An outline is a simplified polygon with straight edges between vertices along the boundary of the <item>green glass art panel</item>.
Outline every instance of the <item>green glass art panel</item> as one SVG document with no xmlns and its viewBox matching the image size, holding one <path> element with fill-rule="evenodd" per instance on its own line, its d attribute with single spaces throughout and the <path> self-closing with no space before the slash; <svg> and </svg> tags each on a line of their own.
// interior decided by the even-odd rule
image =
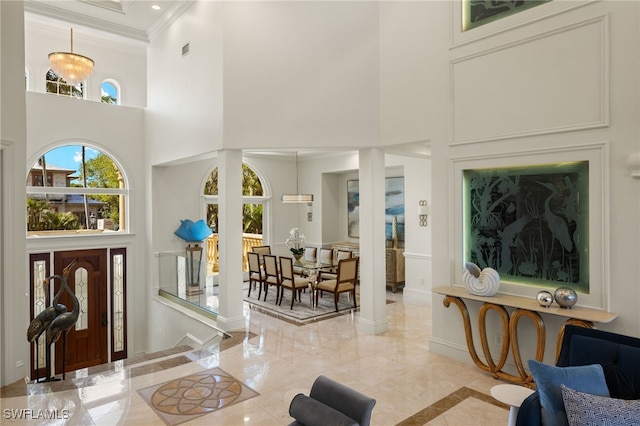
<svg viewBox="0 0 640 426">
<path fill-rule="evenodd" d="M 499 19 L 545 3 L 552 0 L 462 0 L 462 30 L 466 31 Z"/>
<path fill-rule="evenodd" d="M 588 161 L 547 164 L 519 167 L 464 170 L 464 261 L 476 263 L 481 268 L 490 267 L 498 270 L 502 281 L 544 287 L 568 286 L 581 293 L 589 293 L 589 257 L 588 212 L 589 196 Z"/>
</svg>

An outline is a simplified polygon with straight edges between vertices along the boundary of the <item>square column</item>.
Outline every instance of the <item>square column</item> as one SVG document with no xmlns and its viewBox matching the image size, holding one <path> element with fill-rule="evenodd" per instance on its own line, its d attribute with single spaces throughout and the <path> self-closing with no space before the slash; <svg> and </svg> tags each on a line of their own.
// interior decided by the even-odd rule
<svg viewBox="0 0 640 426">
<path fill-rule="evenodd" d="M 359 182 L 360 200 L 359 204 L 360 220 L 359 227 L 360 243 L 359 247 L 360 257 L 360 315 L 358 325 L 359 330 L 371 334 L 379 334 L 387 331 L 389 327 L 386 312 L 386 271 L 385 204 L 385 166 L 384 151 L 375 148 L 359 150 Z"/>
<path fill-rule="evenodd" d="M 217 325 L 224 331 L 245 329 L 245 321 L 243 315 L 243 302 L 242 291 L 243 287 L 242 254 L 242 224 L 243 216 L 242 209 L 243 205 L 242 188 L 242 150 L 220 150 L 218 154 L 218 188 L 219 202 L 218 207 L 219 231 L 219 314 L 217 318 Z"/>
</svg>

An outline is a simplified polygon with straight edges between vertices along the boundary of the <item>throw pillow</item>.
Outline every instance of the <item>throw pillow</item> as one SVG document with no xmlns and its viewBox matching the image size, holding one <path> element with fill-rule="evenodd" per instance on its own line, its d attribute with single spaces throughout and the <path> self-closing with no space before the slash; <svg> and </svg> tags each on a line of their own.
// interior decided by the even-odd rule
<svg viewBox="0 0 640 426">
<path fill-rule="evenodd" d="M 602 366 L 598 364 L 583 366 L 557 367 L 549 365 L 533 360 L 529 360 L 528 364 L 534 379 L 540 398 L 542 424 L 546 426 L 567 426 L 568 422 L 564 406 L 560 385 L 563 384 L 578 391 L 596 395 L 609 397 L 609 393 Z"/>
<path fill-rule="evenodd" d="M 561 391 L 568 419 L 569 426 L 604 425 L 640 425 L 640 400 L 626 400 L 593 395 L 587 393 L 579 392 L 564 385 L 561 385 Z"/>
</svg>

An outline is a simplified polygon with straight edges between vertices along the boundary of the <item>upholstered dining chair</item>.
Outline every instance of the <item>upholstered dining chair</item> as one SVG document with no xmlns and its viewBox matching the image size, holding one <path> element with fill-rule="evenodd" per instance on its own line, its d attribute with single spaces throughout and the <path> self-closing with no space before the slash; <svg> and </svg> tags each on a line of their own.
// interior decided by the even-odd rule
<svg viewBox="0 0 640 426">
<path fill-rule="evenodd" d="M 271 247 L 268 245 L 264 245 L 262 246 L 256 246 L 252 247 L 251 251 L 258 254 L 261 261 L 262 263 L 262 259 L 263 255 L 267 254 L 271 254 Z"/>
<path fill-rule="evenodd" d="M 323 264 L 332 264 L 333 262 L 333 249 L 321 248 L 320 247 L 318 255 L 319 261 L 319 262 Z"/>
<path fill-rule="evenodd" d="M 353 295 L 354 307 L 357 307 L 356 297 L 355 292 L 358 273 L 358 264 L 359 258 L 355 257 L 339 260 L 336 279 L 320 281 L 317 285 L 316 300 L 316 306 L 318 302 L 319 291 L 324 291 L 334 293 L 334 301 L 336 312 L 338 311 L 338 305 L 339 295 L 346 292 Z"/>
<path fill-rule="evenodd" d="M 259 293 L 258 294 L 258 299 L 260 299 L 263 286 L 264 286 L 265 278 L 263 269 L 261 268 L 260 261 L 258 253 L 252 252 L 247 252 L 249 267 L 249 288 L 247 297 L 250 297 L 251 291 L 257 284 Z"/>
<path fill-rule="evenodd" d="M 318 279 L 319 281 L 326 280 L 332 280 L 337 278 L 337 267 L 333 267 L 325 270 L 321 270 Z M 334 259 L 333 264 L 338 264 L 340 260 L 344 259 L 348 259 L 353 257 L 352 251 L 342 250 L 337 250 L 335 254 L 335 258 Z"/>
<path fill-rule="evenodd" d="M 291 304 L 290 308 L 291 310 L 296 299 L 300 300 L 300 294 L 302 290 L 307 288 L 310 282 L 309 278 L 294 275 L 293 262 L 292 258 L 282 256 L 280 259 L 281 285 L 281 295 L 279 304 L 281 304 L 283 297 L 285 288 L 291 289 Z"/>
<path fill-rule="evenodd" d="M 305 261 L 310 262 L 316 262 L 317 258 L 317 248 L 315 247 L 305 247 L 304 256 Z"/>
<path fill-rule="evenodd" d="M 266 301 L 269 286 L 276 286 L 276 305 L 279 301 L 281 296 L 281 278 L 278 270 L 277 261 L 277 257 L 274 255 L 265 254 L 263 257 L 264 261 L 265 281 L 265 293 L 264 300 Z"/>
</svg>

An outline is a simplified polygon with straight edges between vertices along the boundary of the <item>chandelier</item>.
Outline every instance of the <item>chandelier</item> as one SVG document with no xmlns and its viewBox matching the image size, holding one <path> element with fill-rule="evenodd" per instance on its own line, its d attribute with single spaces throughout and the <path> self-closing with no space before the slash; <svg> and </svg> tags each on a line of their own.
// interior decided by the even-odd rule
<svg viewBox="0 0 640 426">
<path fill-rule="evenodd" d="M 73 29 L 71 29 L 71 47 L 70 52 L 53 52 L 48 55 L 51 68 L 58 76 L 62 78 L 68 83 L 72 85 L 76 85 L 87 79 L 93 72 L 94 61 L 91 59 L 85 56 L 73 53 Z"/>
</svg>

